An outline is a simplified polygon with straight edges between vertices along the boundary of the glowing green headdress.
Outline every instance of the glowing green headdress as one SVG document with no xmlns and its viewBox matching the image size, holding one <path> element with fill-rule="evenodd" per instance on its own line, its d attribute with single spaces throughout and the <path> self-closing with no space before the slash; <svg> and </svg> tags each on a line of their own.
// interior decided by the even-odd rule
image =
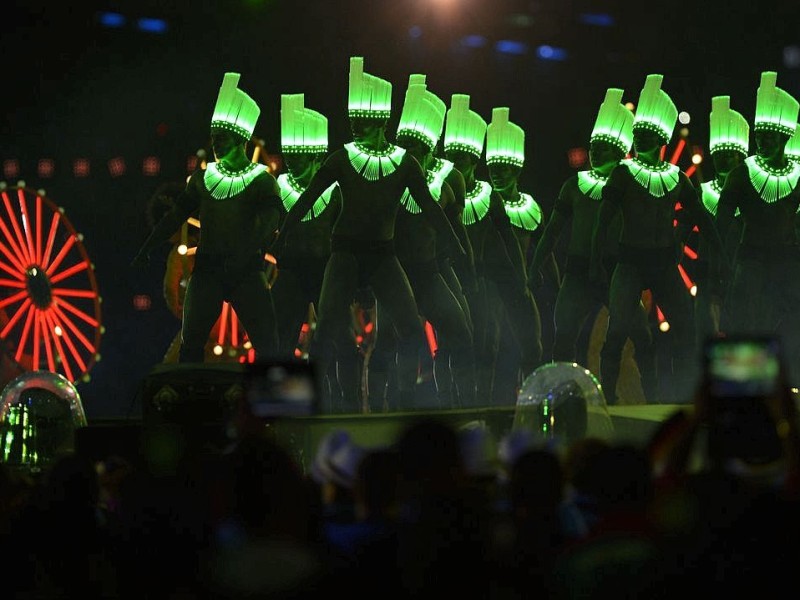
<svg viewBox="0 0 800 600">
<path fill-rule="evenodd" d="M 213 113 L 211 124 L 212 128 L 217 127 L 226 129 L 234 132 L 248 140 L 251 138 L 255 125 L 260 114 L 260 109 L 253 99 L 237 87 L 240 77 L 239 73 L 225 73 Z"/>
<path fill-rule="evenodd" d="M 444 138 L 444 150 L 462 150 L 470 153 L 480 158 L 483 150 L 487 127 L 485 120 L 469 108 L 470 96 L 463 94 L 452 94 L 450 109 L 447 111 Z"/>
<path fill-rule="evenodd" d="M 609 88 L 601 105 L 590 137 L 590 141 L 600 140 L 608 142 L 619 148 L 625 154 L 629 154 L 633 141 L 632 129 L 634 120 L 634 116 L 631 110 L 621 103 L 624 90 L 616 88 Z"/>
<path fill-rule="evenodd" d="M 283 153 L 325 153 L 328 148 L 328 120 L 324 115 L 304 107 L 304 94 L 283 94 L 281 98 L 281 148 Z"/>
<path fill-rule="evenodd" d="M 730 109 L 730 96 L 714 96 L 712 100 L 712 109 L 710 115 L 710 137 L 709 148 L 711 154 L 719 150 L 735 150 L 747 156 L 749 148 L 749 125 L 744 117 L 736 111 Z"/>
<path fill-rule="evenodd" d="M 776 130 L 791 137 L 795 133 L 800 105 L 797 100 L 781 88 L 776 87 L 777 73 L 772 71 L 762 72 L 759 86 L 757 93 L 756 111 L 754 125 L 754 130 Z"/>
<path fill-rule="evenodd" d="M 784 154 L 791 159 L 796 160 L 800 159 L 800 129 L 787 142 L 784 150 Z"/>
<path fill-rule="evenodd" d="M 409 135 L 425 143 L 431 151 L 435 148 L 442 133 L 446 111 L 446 105 L 440 98 L 427 89 L 424 75 L 412 74 L 409 79 L 409 86 L 406 93 L 403 109 L 397 131 L 398 137 L 402 134 Z"/>
<path fill-rule="evenodd" d="M 663 75 L 657 74 L 651 74 L 647 76 L 645 84 L 640 94 L 632 129 L 643 128 L 650 129 L 662 137 L 665 143 L 671 139 L 677 119 L 678 111 L 672 100 L 661 88 Z"/>
<path fill-rule="evenodd" d="M 366 117 L 388 119 L 391 113 L 391 106 L 392 86 L 390 82 L 364 72 L 363 67 L 364 61 L 363 57 L 350 57 L 348 108 L 349 117 Z"/>
<path fill-rule="evenodd" d="M 510 108 L 506 107 L 495 107 L 492 112 L 492 122 L 488 125 L 486 138 L 487 164 L 500 163 L 506 163 L 521 167 L 523 165 L 525 156 L 524 149 L 525 133 L 521 127 L 509 121 Z"/>
</svg>

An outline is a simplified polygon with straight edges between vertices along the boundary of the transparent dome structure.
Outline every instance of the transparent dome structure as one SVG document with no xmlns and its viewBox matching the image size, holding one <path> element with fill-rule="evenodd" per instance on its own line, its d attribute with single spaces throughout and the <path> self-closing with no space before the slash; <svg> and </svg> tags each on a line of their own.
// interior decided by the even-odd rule
<svg viewBox="0 0 800 600">
<path fill-rule="evenodd" d="M 527 429 L 543 439 L 556 438 L 562 442 L 567 443 L 586 437 L 598 437 L 604 439 L 612 439 L 614 429 L 601 386 L 598 380 L 590 370 L 574 362 L 550 362 L 537 368 L 524 380 L 517 398 L 513 425 L 513 429 Z"/>
<path fill-rule="evenodd" d="M 70 381 L 60 374 L 48 371 L 29 371 L 18 376 L 6 385 L 0 397 L 0 460 L 12 466 L 33 471 L 39 470 L 63 454 L 74 450 L 75 430 L 88 424 L 78 390 Z"/>
</svg>

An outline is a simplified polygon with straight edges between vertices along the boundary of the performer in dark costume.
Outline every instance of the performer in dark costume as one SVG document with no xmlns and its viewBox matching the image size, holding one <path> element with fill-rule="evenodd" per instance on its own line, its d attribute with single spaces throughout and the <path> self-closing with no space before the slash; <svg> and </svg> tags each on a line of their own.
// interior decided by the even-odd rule
<svg viewBox="0 0 800 600">
<path fill-rule="evenodd" d="M 518 184 L 525 158 L 525 132 L 520 126 L 509 121 L 509 107 L 497 107 L 492 110 L 492 119 L 487 128 L 486 151 L 486 160 L 492 188 L 501 198 L 519 249 L 519 255 L 515 247 L 509 248 L 509 256 L 520 256 L 522 260 L 521 268 L 523 276 L 527 277 L 527 254 L 533 238 L 535 244 L 541 231 L 537 231 L 543 219 L 541 207 L 531 195 L 520 191 Z M 520 347 L 513 335 L 500 335 L 498 342 L 498 359 L 495 364 L 493 392 L 493 404 L 500 405 L 515 405 L 522 380 L 532 372 L 532 363 L 522 368 Z M 494 319 L 499 323 L 501 331 L 508 332 L 526 324 L 534 324 L 531 330 L 523 331 L 522 335 L 538 336 L 541 347 L 541 318 L 537 301 L 529 285 L 525 290 L 525 303 L 519 307 L 519 316 L 524 311 L 528 313 L 520 323 L 514 322 L 502 299 L 503 295 L 520 293 L 507 283 L 517 280 L 514 273 L 508 272 L 498 278 L 493 278 L 494 285 L 489 286 L 490 297 L 496 297 L 490 304 L 495 308 Z M 547 259 L 548 273 L 557 290 L 559 278 L 558 267 L 552 254 Z"/>
<path fill-rule="evenodd" d="M 633 142 L 633 113 L 621 103 L 623 90 L 616 88 L 609 88 L 599 109 L 590 138 L 589 155 L 591 170 L 578 172 L 563 184 L 541 239 L 537 245 L 529 271 L 529 281 L 542 281 L 541 267 L 546 257 L 551 254 L 562 232 L 571 224 L 566 263 L 554 311 L 555 338 L 551 358 L 555 361 L 577 361 L 588 367 L 588 349 L 578 350 L 576 345 L 583 327 L 589 316 L 597 313 L 598 308 L 608 305 L 608 287 L 590 279 L 590 268 L 592 235 L 600 205 L 602 191 L 612 170 L 630 152 Z M 636 320 L 628 334 L 633 341 L 637 363 L 646 397 L 655 393 L 655 369 L 650 328 L 646 310 L 640 301 Z M 617 259 L 619 235 L 622 224 L 621 213 L 610 224 L 610 230 L 605 237 L 606 247 L 602 249 L 602 260 L 606 273 L 612 273 Z"/>
<path fill-rule="evenodd" d="M 714 96 L 712 100 L 712 107 L 710 115 L 710 130 L 709 149 L 715 172 L 715 178 L 700 185 L 701 202 L 712 217 L 716 217 L 720 193 L 730 172 L 741 164 L 748 155 L 749 145 L 749 124 L 741 114 L 730 108 L 730 96 Z M 707 242 L 701 238 L 698 248 L 695 276 L 697 291 L 695 298 L 695 311 L 696 331 L 698 343 L 702 343 L 707 337 L 721 334 L 720 315 L 724 302 L 722 282 L 719 278 L 712 278 L 709 271 L 711 263 L 708 255 Z M 735 219 L 736 226 L 731 227 L 727 239 L 723 239 L 728 256 L 734 256 L 741 231 L 741 219 Z"/>
<path fill-rule="evenodd" d="M 673 390 L 672 402 L 689 402 L 697 373 L 698 357 L 696 352 L 692 299 L 679 274 L 677 263 L 683 250 L 677 240 L 674 224 L 676 204 L 680 202 L 686 223 L 698 224 L 701 235 L 707 236 L 723 257 L 723 251 L 712 220 L 700 202 L 698 195 L 687 176 L 676 166 L 661 160 L 661 147 L 670 141 L 679 113 L 670 97 L 661 89 L 662 75 L 650 74 L 641 92 L 633 125 L 633 141 L 636 157 L 623 160 L 613 169 L 604 188 L 593 236 L 591 264 L 591 276 L 597 281 L 605 281 L 606 277 L 602 264 L 609 227 L 621 210 L 622 226 L 619 241 L 619 256 L 610 282 L 609 325 L 601 356 L 601 379 L 607 403 L 617 403 L 616 388 L 623 346 L 639 316 L 642 290 L 649 289 L 669 320 L 673 344 L 671 348 L 671 386 L 659 386 Z"/>
<path fill-rule="evenodd" d="M 796 230 L 796 217 L 800 203 L 800 163 L 789 160 L 785 154 L 785 146 L 796 131 L 799 105 L 797 100 L 784 90 L 776 86 L 777 72 L 762 72 L 758 90 L 754 126 L 756 153 L 730 172 L 720 195 L 716 218 L 720 235 L 725 239 L 734 223 L 736 210 L 741 211 L 742 233 L 736 256 L 735 269 L 723 310 L 722 329 L 727 333 L 777 333 L 783 341 L 791 385 L 797 386 L 800 381 L 800 294 L 800 244 Z"/>
<path fill-rule="evenodd" d="M 308 211 L 322 192 L 335 182 L 339 183 L 342 194 L 342 209 L 332 231 L 331 255 L 326 267 L 318 309 L 318 320 L 309 358 L 317 362 L 322 373 L 335 358 L 337 341 L 346 336 L 342 333 L 350 324 L 350 307 L 357 290 L 364 286 L 371 286 L 377 300 L 389 314 L 398 334 L 397 380 L 401 406 L 413 405 L 418 365 L 418 350 L 423 333 L 416 302 L 406 276 L 395 254 L 394 245 L 395 223 L 402 195 L 407 188 L 437 231 L 437 239 L 446 251 L 456 256 L 465 253 L 446 216 L 429 191 L 423 170 L 419 163 L 403 149 L 387 142 L 385 130 L 391 111 L 391 86 L 389 82 L 364 72 L 363 57 L 351 57 L 348 108 L 354 140 L 330 154 L 287 215 L 276 243 L 276 254 L 280 256 L 284 238 Z M 348 406 L 342 409 L 357 411 L 360 407 Z"/>
<path fill-rule="evenodd" d="M 463 94 L 454 94 L 446 118 L 444 148 L 446 158 L 451 161 L 464 177 L 466 192 L 463 220 L 472 246 L 478 283 L 478 293 L 468 299 L 473 322 L 477 384 L 477 403 L 485 405 L 493 402 L 494 375 L 499 345 L 499 323 L 495 320 L 488 290 L 493 287 L 498 290 L 499 296 L 514 325 L 509 332 L 520 349 L 522 371 L 528 373 L 538 365 L 542 354 L 540 321 L 527 285 L 523 256 L 501 198 L 488 182 L 476 178 L 476 170 L 483 152 L 487 126 L 485 120 L 469 108 L 470 96 Z"/>
<path fill-rule="evenodd" d="M 277 182 L 264 165 L 251 162 L 245 152 L 245 147 L 253 132 L 260 110 L 255 101 L 237 87 L 240 75 L 236 73 L 225 73 L 211 121 L 211 138 L 216 160 L 193 175 L 171 211 L 164 215 L 153 229 L 134 259 L 133 265 L 147 264 L 152 249 L 169 238 L 193 212 L 197 211 L 202 225 L 193 271 L 187 287 L 183 312 L 180 362 L 203 362 L 205 345 L 210 331 L 219 316 L 222 302 L 228 300 L 237 313 L 252 343 L 257 359 L 277 355 L 278 344 L 274 309 L 265 271 L 264 252 L 280 220 L 281 201 Z"/>
<path fill-rule="evenodd" d="M 287 238 L 278 267 L 278 276 L 272 288 L 276 314 L 278 318 L 281 352 L 287 356 L 295 355 L 302 325 L 309 320 L 309 313 L 315 310 L 319 299 L 325 266 L 330 255 L 330 240 L 333 224 L 341 209 L 341 195 L 338 185 L 334 183 L 320 195 L 310 210 Z M 281 98 L 281 148 L 287 171 L 277 177 L 285 210 L 290 210 L 323 162 L 328 150 L 328 120 L 323 114 L 304 107 L 304 94 L 283 94 Z M 336 363 L 327 375 L 328 384 L 323 390 L 324 395 L 345 396 L 344 403 L 353 404 L 360 403 L 360 357 L 352 329 L 346 329 L 347 336 L 340 342 Z"/>
<path fill-rule="evenodd" d="M 424 216 L 411 193 L 407 190 L 401 199 L 402 207 L 398 214 L 395 231 L 397 256 L 409 279 L 422 319 L 429 321 L 435 332 L 438 347 L 434 359 L 434 378 L 440 403 L 447 407 L 474 405 L 475 395 L 474 357 L 471 324 L 455 294 L 461 294 L 461 288 L 451 289 L 442 274 L 442 266 L 450 267 L 449 259 L 440 260 L 437 245 L 437 233 Z M 425 170 L 429 189 L 449 218 L 454 230 L 466 236 L 461 220 L 461 213 L 447 179 L 455 168 L 449 161 L 433 158 L 433 152 L 443 131 L 446 104 L 426 87 L 424 75 L 413 74 L 410 78 L 397 132 L 397 143 L 419 162 Z M 377 403 L 372 409 L 380 408 L 383 398 L 381 387 L 385 385 L 388 357 L 394 355 L 394 338 L 390 322 L 381 319 L 380 304 L 377 341 L 369 362 L 368 377 L 371 392 L 375 392 Z M 451 381 L 455 382 L 455 394 L 451 388 Z M 453 397 L 443 397 L 447 391 Z M 444 359 L 438 354 L 443 351 Z"/>
</svg>

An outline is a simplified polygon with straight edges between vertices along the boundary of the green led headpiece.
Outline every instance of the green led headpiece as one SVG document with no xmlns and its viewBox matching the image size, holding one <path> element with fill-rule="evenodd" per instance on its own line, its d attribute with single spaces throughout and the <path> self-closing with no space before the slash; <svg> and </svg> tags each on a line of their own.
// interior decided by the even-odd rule
<svg viewBox="0 0 800 600">
<path fill-rule="evenodd" d="M 295 154 L 302 153 L 325 153 L 328 148 L 328 120 L 324 115 L 304 107 L 304 94 L 283 94 L 281 98 L 281 149 L 283 153 Z"/>
<path fill-rule="evenodd" d="M 391 106 L 392 86 L 390 82 L 364 72 L 363 68 L 364 62 L 363 57 L 350 57 L 348 108 L 348 116 L 353 117 L 362 117 L 384 119 L 389 119 L 391 112 Z"/>
<path fill-rule="evenodd" d="M 510 108 L 506 107 L 495 107 L 492 112 L 492 120 L 487 127 L 486 144 L 486 163 L 490 165 L 496 163 L 504 163 L 522 167 L 525 156 L 524 151 L 525 133 L 521 127 L 509 121 Z"/>
<path fill-rule="evenodd" d="M 487 127 L 485 120 L 475 112 L 470 109 L 470 96 L 465 94 L 453 94 L 451 98 L 451 104 L 446 116 L 444 139 L 444 151 L 463 150 L 480 158 L 483 150 Z"/>
<path fill-rule="evenodd" d="M 796 131 L 796 132 L 787 142 L 785 146 L 784 153 L 787 157 L 791 159 L 796 160 L 800 159 L 800 131 Z"/>
<path fill-rule="evenodd" d="M 421 141 L 431 150 L 435 148 L 442 133 L 446 111 L 446 105 L 440 98 L 427 89 L 424 75 L 412 74 L 409 79 L 409 86 L 406 92 L 404 103 L 396 135 L 409 135 Z"/>
<path fill-rule="evenodd" d="M 757 93 L 756 110 L 754 124 L 754 130 L 774 130 L 785 134 L 790 137 L 795 133 L 800 105 L 797 100 L 781 88 L 776 87 L 777 72 L 772 71 L 762 72 L 759 86 Z"/>
<path fill-rule="evenodd" d="M 667 143 L 671 139 L 677 119 L 678 111 L 672 100 L 661 88 L 663 75 L 657 74 L 651 74 L 647 76 L 645 84 L 640 94 L 632 129 L 644 128 L 654 131 Z"/>
<path fill-rule="evenodd" d="M 253 99 L 237 87 L 240 77 L 240 73 L 225 73 L 214 109 L 211 124 L 211 128 L 222 128 L 236 133 L 247 140 L 251 138 L 255 125 L 260 114 L 260 109 Z"/>
<path fill-rule="evenodd" d="M 634 116 L 631 110 L 621 103 L 624 90 L 616 88 L 609 88 L 601 105 L 590 138 L 590 142 L 597 140 L 605 141 L 617 147 L 626 155 L 630 152 L 633 142 L 633 129 Z"/>
<path fill-rule="evenodd" d="M 745 118 L 738 112 L 730 109 L 730 96 L 714 96 L 712 100 L 712 109 L 710 115 L 710 134 L 709 149 L 711 154 L 721 150 L 735 150 L 747 156 L 749 148 L 749 125 Z"/>
</svg>

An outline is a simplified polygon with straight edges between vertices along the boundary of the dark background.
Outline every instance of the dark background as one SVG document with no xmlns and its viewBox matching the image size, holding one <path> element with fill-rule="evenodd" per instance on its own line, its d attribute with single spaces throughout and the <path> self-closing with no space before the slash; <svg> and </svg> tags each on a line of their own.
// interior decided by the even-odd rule
<svg viewBox="0 0 800 600">
<path fill-rule="evenodd" d="M 150 268 L 136 272 L 127 265 L 148 232 L 144 211 L 148 199 L 159 184 L 185 178 L 187 159 L 207 143 L 209 121 L 224 71 L 241 72 L 240 85 L 263 109 L 255 132 L 272 154 L 279 151 L 279 106 L 282 93 L 305 93 L 306 105 L 328 116 L 331 148 L 349 141 L 346 115 L 349 56 L 365 56 L 365 71 L 393 82 L 394 127 L 410 73 L 425 73 L 429 88 L 449 104 L 451 93 L 471 94 L 471 106 L 489 122 L 493 106 L 510 106 L 510 118 L 526 130 L 526 163 L 520 184 L 548 213 L 563 181 L 582 165 L 568 162 L 569 149 L 585 147 L 606 87 L 623 87 L 626 101 L 636 101 L 647 73 L 663 73 L 663 86 L 680 109 L 691 114 L 690 141 L 704 151 L 711 96 L 730 94 L 732 107 L 752 122 L 760 72 L 775 69 L 779 86 L 800 98 L 800 9 L 794 1 L 768 5 L 752 2 L 734 10 L 729 2 L 663 3 L 551 0 L 260 0 L 128 2 L 93 1 L 77 3 L 3 2 L 0 50 L 3 68 L 0 120 L 0 168 L 9 160 L 17 160 L 20 172 L 12 178 L 0 171 L 0 180 L 25 180 L 30 187 L 45 189 L 84 238 L 83 245 L 95 264 L 106 331 L 90 381 L 77 383 L 89 419 L 130 416 L 137 384 L 161 358 L 180 324 L 167 310 L 161 295 L 162 259 L 155 255 Z M 141 17 L 162 19 L 167 29 L 161 33 L 141 31 L 136 24 Z M 74 158 L 89 158 L 92 176 L 78 179 L 71 170 Z M 543 60 L 537 48 L 545 44 L 567 53 L 564 61 Z M 147 155 L 160 158 L 160 173 L 146 177 L 140 165 Z M 126 22 L 116 29 L 101 25 L 103 12 L 122 14 Z M 126 160 L 126 174 L 112 177 L 106 163 L 117 156 Z M 152 297 L 150 310 L 134 310 L 133 297 L 142 294 Z M 38 163 L 51 158 L 56 168 L 48 178 L 39 176 Z M 714 174 L 708 161 L 696 176 L 707 179 Z M 483 46 L 463 42 L 470 36 L 483 36 Z"/>
</svg>

